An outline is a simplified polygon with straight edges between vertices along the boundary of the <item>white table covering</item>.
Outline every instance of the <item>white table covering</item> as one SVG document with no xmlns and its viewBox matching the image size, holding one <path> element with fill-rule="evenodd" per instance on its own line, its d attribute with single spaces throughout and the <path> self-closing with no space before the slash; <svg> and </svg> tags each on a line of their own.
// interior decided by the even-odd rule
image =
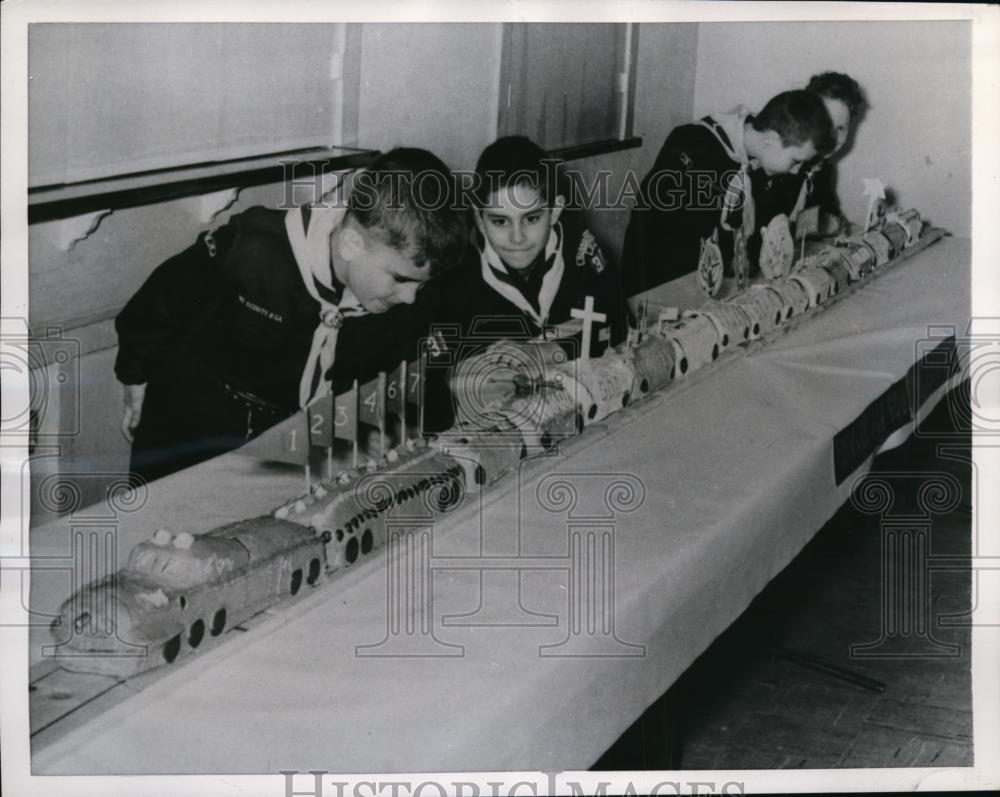
<svg viewBox="0 0 1000 797">
<path fill-rule="evenodd" d="M 431 560 L 455 564 L 454 557 L 467 556 L 471 569 L 438 568 L 433 577 L 433 630 L 442 644 L 465 647 L 455 658 L 368 658 L 356 656 L 355 646 L 376 643 L 387 634 L 387 557 L 384 549 L 261 625 L 172 671 L 149 688 L 34 754 L 33 770 L 44 774 L 273 773 L 279 770 L 354 772 L 586 769 L 742 611 L 847 499 L 853 478 L 835 485 L 832 438 L 909 371 L 929 324 L 953 324 L 961 335 L 969 321 L 969 241 L 947 238 L 761 350 L 734 359 L 687 388 L 639 408 L 608 436 L 593 434 L 568 454 L 529 468 L 519 492 L 511 480 L 490 496 L 483 511 L 484 543 L 472 506 L 436 524 Z M 568 635 L 568 517 L 540 507 L 535 487 L 554 472 L 567 473 L 586 503 L 595 503 L 601 484 L 631 473 L 646 489 L 640 508 L 614 516 L 614 618 L 618 641 L 645 647 L 641 656 L 567 658 L 540 655 L 540 646 L 558 644 Z M 263 512 L 302 487 L 299 472 L 260 466 L 238 455 L 229 455 L 152 485 L 148 505 L 123 519 L 117 537 L 123 553 L 159 525 L 204 530 L 224 521 Z M 484 618 L 500 623 L 525 619 L 503 609 L 516 601 L 512 570 L 481 575 L 474 569 L 480 549 L 491 555 L 551 556 L 554 569 L 522 573 L 520 607 L 557 617 L 558 626 L 444 626 L 441 617 L 476 611 L 481 583 Z M 67 593 L 65 572 L 33 578 L 32 609 L 53 612 Z M 32 531 L 32 554 L 65 557 L 70 523 L 63 521 Z M 691 296 L 690 285 L 662 287 L 659 298 Z M 32 638 L 32 662 L 47 636 L 40 630 Z"/>
</svg>

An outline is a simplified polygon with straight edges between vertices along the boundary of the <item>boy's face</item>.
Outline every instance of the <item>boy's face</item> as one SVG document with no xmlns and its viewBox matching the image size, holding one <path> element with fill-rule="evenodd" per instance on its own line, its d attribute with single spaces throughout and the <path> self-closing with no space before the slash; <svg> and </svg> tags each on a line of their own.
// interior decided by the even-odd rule
<svg viewBox="0 0 1000 797">
<path fill-rule="evenodd" d="M 418 289 L 430 276 L 429 264 L 419 268 L 410 257 L 379 240 L 374 236 L 352 226 L 346 229 L 339 238 L 333 269 L 338 279 L 353 292 L 363 307 L 371 313 L 383 313 L 400 304 L 411 304 L 415 301 Z"/>
<path fill-rule="evenodd" d="M 798 145 L 784 145 L 779 134 L 773 131 L 769 131 L 766 135 L 763 148 L 759 157 L 761 168 L 770 176 L 789 173 L 797 174 L 803 164 L 815 157 L 816 149 L 811 141 Z"/>
<path fill-rule="evenodd" d="M 558 221 L 564 202 L 562 197 L 556 197 L 556 207 L 546 207 L 537 189 L 524 183 L 507 186 L 492 193 L 486 207 L 476 212 L 475 217 L 476 224 L 506 266 L 515 270 L 526 270 L 544 249 L 549 237 L 551 227 Z"/>
<path fill-rule="evenodd" d="M 843 147 L 849 135 L 851 123 L 851 114 L 847 104 L 841 100 L 828 97 L 821 97 L 833 124 L 836 137 L 836 145 L 834 151 L 827 157 L 831 157 Z"/>
</svg>

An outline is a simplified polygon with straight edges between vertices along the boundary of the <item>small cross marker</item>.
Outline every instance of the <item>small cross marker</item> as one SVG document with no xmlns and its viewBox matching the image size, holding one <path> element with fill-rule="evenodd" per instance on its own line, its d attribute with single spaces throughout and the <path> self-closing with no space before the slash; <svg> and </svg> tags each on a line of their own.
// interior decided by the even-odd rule
<svg viewBox="0 0 1000 797">
<path fill-rule="evenodd" d="M 588 295 L 585 299 L 584 310 L 574 309 L 570 309 L 571 316 L 583 320 L 583 327 L 582 348 L 580 359 L 587 362 L 589 356 L 591 341 L 592 325 L 593 321 L 604 322 L 607 320 L 606 314 L 593 312 L 594 301 L 593 297 Z"/>
</svg>

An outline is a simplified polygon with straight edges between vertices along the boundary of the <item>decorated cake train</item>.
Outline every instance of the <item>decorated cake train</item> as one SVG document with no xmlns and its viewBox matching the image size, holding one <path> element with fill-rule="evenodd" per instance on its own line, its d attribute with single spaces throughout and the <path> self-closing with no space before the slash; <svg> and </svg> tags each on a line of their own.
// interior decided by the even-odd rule
<svg viewBox="0 0 1000 797">
<path fill-rule="evenodd" d="M 587 433 L 588 428 L 655 394 L 665 394 L 693 372 L 754 341 L 770 338 L 836 301 L 947 233 L 924 225 L 917 210 L 890 211 L 861 233 L 843 237 L 796 261 L 787 247 L 761 270 L 774 276 L 722 300 L 711 298 L 695 310 L 658 309 L 654 319 L 645 304 L 627 341 L 595 357 L 570 357 L 567 347 L 554 340 L 500 341 L 459 364 L 452 382 L 458 407 L 456 426 L 434 437 L 406 439 L 406 405 L 420 393 L 421 368 L 403 363 L 398 374 L 342 396 L 329 396 L 251 442 L 243 451 L 265 458 L 269 444 L 305 465 L 311 444 L 329 448 L 334 437 L 356 442 L 359 419 L 385 429 L 386 401 L 399 400 L 403 442 L 383 455 L 311 485 L 268 515 L 228 524 L 200 535 L 160 528 L 132 550 L 124 569 L 84 586 L 64 602 L 52 626 L 54 661 L 67 670 L 108 674 L 120 679 L 173 662 L 201 648 L 260 612 L 315 586 L 379 548 L 386 539 L 386 516 L 402 513 L 426 520 L 456 510 L 469 494 L 488 489 L 528 458 L 552 455 L 563 442 Z M 582 352 L 588 353 L 591 317 L 585 313 Z M 711 291 L 721 282 L 716 272 Z"/>
</svg>

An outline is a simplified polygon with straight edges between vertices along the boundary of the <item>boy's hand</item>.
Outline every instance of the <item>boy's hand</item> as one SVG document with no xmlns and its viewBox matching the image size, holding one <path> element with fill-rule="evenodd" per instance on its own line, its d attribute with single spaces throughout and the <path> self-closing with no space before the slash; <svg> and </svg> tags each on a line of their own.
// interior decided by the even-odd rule
<svg viewBox="0 0 1000 797">
<path fill-rule="evenodd" d="M 133 443 L 133 434 L 140 422 L 146 387 L 145 383 L 136 385 L 123 385 L 124 393 L 124 411 L 120 428 L 124 437 L 129 443 Z"/>
</svg>

